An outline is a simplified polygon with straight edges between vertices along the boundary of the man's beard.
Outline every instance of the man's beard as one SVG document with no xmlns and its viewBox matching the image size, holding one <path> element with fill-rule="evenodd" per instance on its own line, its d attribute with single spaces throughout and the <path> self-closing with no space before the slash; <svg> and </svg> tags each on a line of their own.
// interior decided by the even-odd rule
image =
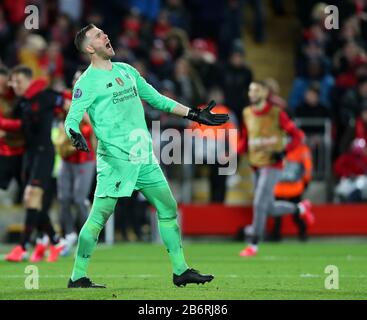
<svg viewBox="0 0 367 320">
<path fill-rule="evenodd" d="M 97 53 L 97 54 L 101 59 L 106 60 L 110 60 L 115 54 L 115 53 L 112 48 L 112 52 L 110 55 L 108 52 L 102 51 Z"/>
</svg>

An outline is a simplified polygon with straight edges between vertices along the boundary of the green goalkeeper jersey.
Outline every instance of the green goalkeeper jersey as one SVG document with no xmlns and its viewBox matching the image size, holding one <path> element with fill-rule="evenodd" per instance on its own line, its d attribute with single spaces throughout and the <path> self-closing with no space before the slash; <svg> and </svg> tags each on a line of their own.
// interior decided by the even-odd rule
<svg viewBox="0 0 367 320">
<path fill-rule="evenodd" d="M 70 139 L 70 128 L 80 133 L 79 125 L 85 112 L 88 113 L 98 141 L 97 154 L 109 156 L 138 163 L 146 161 L 147 157 L 151 158 L 153 154 L 152 140 L 146 124 L 143 105 L 141 99 L 148 102 L 151 106 L 166 112 L 172 112 L 177 103 L 173 100 L 162 95 L 146 82 L 136 69 L 127 64 L 113 62 L 111 70 L 98 69 L 90 65 L 75 84 L 71 106 L 65 121 L 65 130 Z"/>
</svg>

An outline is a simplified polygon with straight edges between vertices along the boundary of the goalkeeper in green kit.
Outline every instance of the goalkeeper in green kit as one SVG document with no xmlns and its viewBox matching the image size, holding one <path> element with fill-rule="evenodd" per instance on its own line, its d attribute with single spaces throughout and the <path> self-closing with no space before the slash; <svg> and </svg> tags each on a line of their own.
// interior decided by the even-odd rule
<svg viewBox="0 0 367 320">
<path fill-rule="evenodd" d="M 65 121 L 65 130 L 77 150 L 89 151 L 87 144 L 80 132 L 79 125 L 86 111 L 89 116 L 98 141 L 97 156 L 97 182 L 92 209 L 80 233 L 73 271 L 68 284 L 68 288 L 105 288 L 105 286 L 93 283 L 87 276 L 87 267 L 98 240 L 99 234 L 113 211 L 118 198 L 130 196 L 134 190 L 139 190 L 153 206 L 157 209 L 160 235 L 169 255 L 173 271 L 173 281 L 176 286 L 184 286 L 189 283 L 201 283 L 210 282 L 214 277 L 210 275 L 203 275 L 186 264 L 181 243 L 180 229 L 177 223 L 177 204 L 155 156 L 153 155 L 152 140 L 146 125 L 141 98 L 155 108 L 208 125 L 220 125 L 228 120 L 228 114 L 214 114 L 209 111 L 216 105 L 213 101 L 205 109 L 190 109 L 160 94 L 140 76 L 137 70 L 128 64 L 114 62 L 110 60 L 115 54 L 107 35 L 94 25 L 90 24 L 79 31 L 75 38 L 75 44 L 78 50 L 87 54 L 91 60 L 91 64 L 78 80 L 73 89 L 73 97 L 70 110 Z"/>
</svg>

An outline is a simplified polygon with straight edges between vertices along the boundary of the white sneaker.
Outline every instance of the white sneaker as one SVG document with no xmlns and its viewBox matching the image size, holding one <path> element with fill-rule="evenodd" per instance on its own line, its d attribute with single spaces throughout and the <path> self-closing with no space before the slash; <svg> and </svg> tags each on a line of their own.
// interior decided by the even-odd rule
<svg viewBox="0 0 367 320">
<path fill-rule="evenodd" d="M 49 239 L 48 235 L 44 235 L 42 238 L 38 238 L 37 241 L 37 243 L 40 243 L 47 247 L 48 246 L 50 242 L 50 237 Z"/>
<path fill-rule="evenodd" d="M 66 256 L 70 255 L 72 249 L 76 243 L 78 238 L 78 236 L 74 231 L 73 233 L 67 234 L 65 237 L 65 244 L 64 248 L 61 252 L 60 255 L 62 256 Z"/>
</svg>

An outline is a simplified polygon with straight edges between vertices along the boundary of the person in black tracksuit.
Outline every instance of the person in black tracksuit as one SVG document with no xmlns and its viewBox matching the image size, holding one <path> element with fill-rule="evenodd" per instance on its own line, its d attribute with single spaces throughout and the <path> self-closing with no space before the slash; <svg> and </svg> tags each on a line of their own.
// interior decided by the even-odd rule
<svg viewBox="0 0 367 320">
<path fill-rule="evenodd" d="M 31 69 L 25 66 L 18 66 L 11 71 L 10 82 L 16 95 L 20 97 L 16 107 L 20 109 L 20 119 L 0 122 L 0 129 L 11 131 L 23 130 L 25 140 L 25 150 L 22 175 L 26 185 L 23 199 L 26 210 L 25 228 L 21 238 L 21 243 L 8 254 L 5 259 L 9 261 L 21 261 L 27 256 L 27 245 L 29 244 L 32 233 L 37 227 L 48 235 L 51 243 L 50 250 L 49 261 L 56 261 L 60 250 L 57 246 L 58 240 L 49 218 L 48 211 L 50 204 L 50 196 L 52 174 L 54 163 L 55 152 L 51 137 L 51 132 L 53 120 L 57 109 L 61 109 L 63 101 L 62 95 L 50 89 L 46 89 L 46 82 L 42 79 L 32 79 L 32 73 Z M 45 249 L 44 246 L 41 248 L 37 247 L 31 258 L 31 262 L 37 262 L 43 257 Z"/>
</svg>

